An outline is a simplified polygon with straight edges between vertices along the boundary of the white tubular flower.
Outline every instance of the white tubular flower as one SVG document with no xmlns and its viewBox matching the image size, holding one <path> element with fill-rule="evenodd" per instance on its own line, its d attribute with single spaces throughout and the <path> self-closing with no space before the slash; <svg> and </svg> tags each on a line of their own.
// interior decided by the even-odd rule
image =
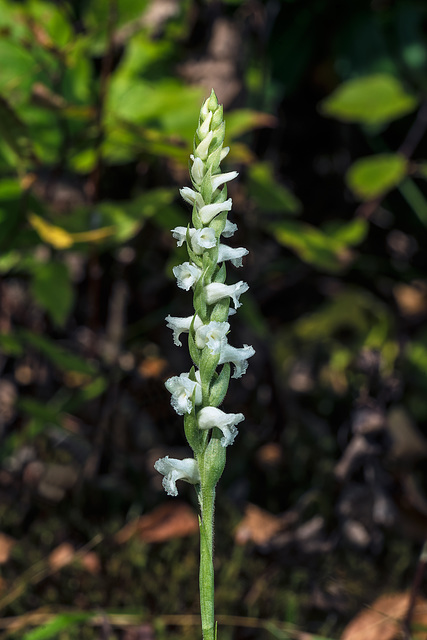
<svg viewBox="0 0 427 640">
<path fill-rule="evenodd" d="M 182 460 L 171 458 L 167 456 L 156 461 L 154 465 L 155 469 L 164 476 L 162 484 L 167 494 L 171 496 L 178 496 L 178 491 L 176 485 L 177 480 L 183 480 L 192 484 L 198 484 L 200 481 L 199 469 L 196 460 L 193 458 L 187 458 Z"/>
<path fill-rule="evenodd" d="M 201 195 L 201 194 L 195 191 L 189 187 L 184 187 L 179 190 L 181 195 L 184 200 L 191 205 L 197 204 L 197 206 L 201 207 L 205 204 Z"/>
<path fill-rule="evenodd" d="M 207 134 L 197 147 L 195 151 L 195 155 L 200 158 L 204 161 L 206 160 L 208 156 L 209 146 L 213 139 L 214 131 L 209 131 Z"/>
<path fill-rule="evenodd" d="M 169 379 L 165 382 L 165 386 L 172 395 L 171 400 L 172 405 L 178 415 L 183 415 L 186 413 L 191 413 L 193 406 L 193 393 L 195 404 L 200 404 L 202 401 L 202 390 L 200 382 L 200 372 L 197 370 L 196 375 L 197 382 L 190 379 L 188 373 L 183 373 L 179 376 L 175 376 Z"/>
<path fill-rule="evenodd" d="M 230 147 L 226 146 L 228 147 L 224 147 L 221 151 L 220 160 L 221 162 L 228 154 L 230 150 Z"/>
<path fill-rule="evenodd" d="M 197 185 L 200 185 L 203 179 L 205 172 L 205 166 L 202 159 L 200 157 L 196 157 L 193 161 L 193 164 L 191 168 L 191 174 L 194 181 Z"/>
<path fill-rule="evenodd" d="M 233 171 L 229 172 L 212 176 L 211 182 L 212 186 L 212 191 L 214 191 L 220 186 L 227 182 L 231 181 L 239 175 L 237 171 Z"/>
<path fill-rule="evenodd" d="M 245 345 L 241 348 L 236 348 L 229 345 L 225 340 L 222 344 L 221 348 L 219 364 L 230 362 L 235 366 L 232 377 L 236 379 L 241 377 L 246 372 L 248 365 L 247 360 L 255 354 L 253 346 Z"/>
<path fill-rule="evenodd" d="M 198 255 L 204 254 L 205 249 L 209 249 L 215 247 L 217 243 L 216 237 L 214 229 L 207 227 L 198 230 L 191 234 L 191 244 L 194 252 Z"/>
<path fill-rule="evenodd" d="M 165 319 L 167 323 L 167 327 L 173 331 L 173 338 L 175 346 L 182 346 L 180 339 L 181 333 L 188 333 L 190 329 L 192 321 L 194 316 L 190 316 L 183 318 L 177 317 L 173 317 L 169 315 Z M 194 322 L 194 326 L 195 330 L 203 324 L 200 318 L 196 314 Z"/>
<path fill-rule="evenodd" d="M 205 138 L 209 131 L 210 125 L 212 119 L 213 113 L 212 111 L 208 111 L 207 115 L 205 118 L 203 123 L 199 126 L 198 131 L 198 135 L 201 140 Z"/>
<path fill-rule="evenodd" d="M 205 286 L 206 300 L 208 304 L 213 304 L 225 297 L 229 296 L 233 301 L 236 310 L 241 304 L 239 301 L 239 297 L 249 289 L 248 284 L 240 280 L 238 283 L 230 285 L 219 283 L 211 283 Z"/>
<path fill-rule="evenodd" d="M 173 268 L 173 272 L 177 280 L 177 286 L 187 291 L 197 282 L 200 277 L 202 273 L 201 269 L 194 265 L 188 262 L 186 262 Z"/>
<path fill-rule="evenodd" d="M 228 198 L 225 202 L 205 205 L 199 210 L 200 219 L 202 220 L 203 224 L 208 224 L 216 216 L 220 213 L 226 211 L 230 211 L 232 207 L 232 199 Z"/>
<path fill-rule="evenodd" d="M 187 227 L 180 226 L 171 230 L 173 236 L 177 241 L 177 247 L 181 247 L 186 240 L 187 231 Z M 189 232 L 191 237 L 193 231 L 194 234 L 195 229 L 190 228 Z"/>
<path fill-rule="evenodd" d="M 231 222 L 227 219 L 226 222 L 224 229 L 221 235 L 222 235 L 227 238 L 228 238 L 232 237 L 237 230 L 237 225 Z"/>
<path fill-rule="evenodd" d="M 236 414 L 232 413 L 228 414 L 217 408 L 213 407 L 204 407 L 197 416 L 199 429 L 210 429 L 216 427 L 222 431 L 223 435 L 221 439 L 221 445 L 225 447 L 233 443 L 238 431 L 235 425 L 244 420 L 244 415 L 241 413 Z"/>
<path fill-rule="evenodd" d="M 242 262 L 242 257 L 248 254 L 250 252 L 248 250 L 242 247 L 236 248 L 232 248 L 224 244 L 220 244 L 219 247 L 218 258 L 218 262 L 222 262 L 228 260 L 236 267 L 241 267 L 243 263 Z"/>
<path fill-rule="evenodd" d="M 230 328 L 229 322 L 220 322 L 212 321 L 205 325 L 201 325 L 196 331 L 195 336 L 195 341 L 198 348 L 202 349 L 207 345 L 212 352 L 216 354 L 220 352 L 222 344 Z"/>
</svg>

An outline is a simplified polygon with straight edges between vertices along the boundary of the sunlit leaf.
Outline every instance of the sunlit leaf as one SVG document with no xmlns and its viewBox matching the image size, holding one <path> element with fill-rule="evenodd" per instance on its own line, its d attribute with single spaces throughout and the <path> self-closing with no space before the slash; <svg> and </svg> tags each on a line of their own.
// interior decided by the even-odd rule
<svg viewBox="0 0 427 640">
<path fill-rule="evenodd" d="M 282 220 L 269 227 L 278 242 L 296 252 L 302 260 L 319 268 L 329 271 L 338 271 L 347 266 L 352 258 L 350 247 L 360 242 L 365 236 L 367 229 L 367 221 L 352 221 L 339 225 L 329 231 L 316 228 L 308 224 L 289 220 Z"/>
<path fill-rule="evenodd" d="M 29 222 L 37 232 L 42 240 L 47 243 L 58 249 L 63 249 L 68 248 L 73 245 L 73 237 L 68 232 L 61 228 L 48 222 L 35 214 L 30 213 L 28 217 Z"/>
<path fill-rule="evenodd" d="M 407 92 L 397 78 L 386 74 L 376 74 L 350 80 L 341 85 L 327 98 L 321 102 L 320 109 L 323 114 L 345 121 L 364 124 L 379 125 L 387 123 L 411 112 L 415 109 L 418 103 L 417 98 Z"/>
<path fill-rule="evenodd" d="M 358 159 L 350 168 L 346 175 L 346 182 L 356 196 L 363 200 L 368 200 L 373 199 L 386 193 L 395 187 L 402 181 L 406 174 L 407 170 L 407 161 L 404 156 L 397 154 L 380 154 Z"/>
</svg>

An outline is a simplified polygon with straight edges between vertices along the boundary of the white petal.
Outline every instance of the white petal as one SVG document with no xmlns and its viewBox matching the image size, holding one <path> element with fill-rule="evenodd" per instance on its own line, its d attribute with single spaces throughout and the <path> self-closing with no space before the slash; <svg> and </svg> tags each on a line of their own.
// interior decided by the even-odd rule
<svg viewBox="0 0 427 640">
<path fill-rule="evenodd" d="M 232 237 L 237 230 L 237 225 L 231 222 L 227 219 L 226 222 L 225 227 L 222 233 L 223 236 L 227 238 Z"/>
<path fill-rule="evenodd" d="M 221 348 L 222 342 L 230 329 L 230 326 L 228 322 L 220 322 L 212 321 L 207 324 L 200 326 L 197 330 L 195 336 L 195 341 L 198 348 L 203 349 L 207 344 L 212 353 L 219 353 Z"/>
<path fill-rule="evenodd" d="M 197 185 L 200 185 L 203 179 L 205 172 L 205 166 L 202 160 L 198 157 L 196 157 L 193 162 L 191 169 L 192 178 Z"/>
<path fill-rule="evenodd" d="M 207 227 L 205 227 L 196 231 L 195 231 L 191 238 L 191 242 L 193 250 L 196 254 L 200 255 L 204 253 L 205 249 L 213 248 L 217 245 L 217 241 L 214 229 Z"/>
<path fill-rule="evenodd" d="M 228 147 L 224 147 L 221 151 L 220 160 L 221 162 L 228 154 L 230 150 L 230 147 L 226 146 Z"/>
<path fill-rule="evenodd" d="M 195 150 L 196 160 L 198 156 L 201 160 L 205 161 L 208 157 L 209 147 L 212 141 L 214 133 L 213 131 L 209 131 L 202 141 L 200 143 Z"/>
<path fill-rule="evenodd" d="M 201 275 L 202 271 L 196 266 L 188 262 L 186 262 L 173 268 L 173 272 L 177 280 L 178 287 L 183 289 L 187 291 L 196 283 Z"/>
<path fill-rule="evenodd" d="M 237 171 L 234 171 L 230 172 L 216 175 L 212 177 L 211 182 L 212 186 L 212 190 L 214 191 L 220 186 L 225 183 L 230 181 L 237 177 L 239 175 Z"/>
<path fill-rule="evenodd" d="M 223 298 L 228 296 L 232 298 L 234 305 L 236 309 L 241 306 L 239 299 L 240 296 L 249 289 L 248 284 L 240 280 L 238 283 L 230 285 L 219 283 L 210 283 L 205 288 L 207 304 L 213 304 Z"/>
<path fill-rule="evenodd" d="M 198 484 L 200 481 L 200 477 L 197 463 L 194 458 L 188 458 L 181 460 L 167 457 L 161 458 L 154 463 L 154 468 L 164 476 L 162 483 L 168 495 L 174 496 L 178 495 L 176 484 L 176 481 L 180 479 L 184 480 L 192 484 Z"/>
<path fill-rule="evenodd" d="M 208 224 L 216 216 L 220 213 L 224 211 L 230 211 L 232 207 L 232 199 L 228 198 L 225 202 L 206 205 L 199 210 L 199 214 L 203 224 Z"/>
<path fill-rule="evenodd" d="M 186 318 L 174 317 L 168 315 L 165 319 L 167 323 L 168 328 L 172 329 L 173 333 L 173 338 L 175 346 L 183 346 L 180 340 L 180 336 L 182 332 L 188 333 L 194 316 L 184 317 Z"/>
<path fill-rule="evenodd" d="M 198 381 L 191 380 L 188 373 L 183 373 L 178 376 L 172 377 L 165 382 L 165 386 L 171 394 L 171 403 L 178 415 L 183 415 L 186 413 L 191 413 L 193 406 L 193 393 L 195 404 L 200 404 L 202 400 L 202 391 L 200 382 Z"/>
<path fill-rule="evenodd" d="M 232 377 L 235 378 L 239 378 L 246 372 L 248 365 L 247 360 L 255 354 L 255 351 L 252 346 L 245 345 L 241 348 L 236 348 L 231 346 L 226 342 L 224 342 L 221 348 L 221 352 L 219 364 L 223 364 L 227 362 L 233 363 L 235 368 Z"/>
<path fill-rule="evenodd" d="M 203 122 L 199 127 L 198 129 L 198 133 L 199 137 L 201 140 L 205 138 L 209 131 L 209 129 L 213 114 L 213 112 L 209 111 Z"/>
<path fill-rule="evenodd" d="M 233 443 L 238 431 L 235 425 L 244 420 L 244 415 L 241 413 L 236 414 L 232 413 L 228 414 L 217 408 L 213 407 L 204 407 L 197 415 L 199 429 L 208 429 L 216 427 L 222 431 L 223 437 L 221 440 L 221 445 L 225 447 Z"/>
<path fill-rule="evenodd" d="M 218 262 L 222 262 L 228 260 L 230 260 L 235 267 L 242 267 L 242 257 L 248 254 L 249 252 L 248 250 L 242 247 L 236 248 L 232 248 L 226 245 L 220 244 L 218 254 Z"/>
</svg>

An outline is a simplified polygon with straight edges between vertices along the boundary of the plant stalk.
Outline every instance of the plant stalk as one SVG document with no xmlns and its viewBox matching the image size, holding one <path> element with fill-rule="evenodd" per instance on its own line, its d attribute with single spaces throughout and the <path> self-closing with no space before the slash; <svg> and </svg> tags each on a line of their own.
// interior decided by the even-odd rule
<svg viewBox="0 0 427 640">
<path fill-rule="evenodd" d="M 201 619 L 203 640 L 215 640 L 216 636 L 215 628 L 214 605 L 214 578 L 213 555 L 213 536 L 214 516 L 215 488 L 203 486 L 202 482 L 199 493 L 199 497 L 201 512 L 201 517 L 199 518 L 200 534 L 200 567 L 199 578 Z"/>
</svg>

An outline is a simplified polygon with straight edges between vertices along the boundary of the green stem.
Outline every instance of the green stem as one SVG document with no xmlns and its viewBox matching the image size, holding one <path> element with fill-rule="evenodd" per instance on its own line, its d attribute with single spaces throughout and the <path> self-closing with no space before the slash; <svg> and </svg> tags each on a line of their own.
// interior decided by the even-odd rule
<svg viewBox="0 0 427 640">
<path fill-rule="evenodd" d="M 203 486 L 203 481 L 200 487 L 199 498 L 201 510 L 201 516 L 199 520 L 200 530 L 200 568 L 199 579 L 201 616 L 203 640 L 216 640 L 214 609 L 214 578 L 213 555 L 213 526 L 214 516 L 215 488 Z"/>
</svg>

